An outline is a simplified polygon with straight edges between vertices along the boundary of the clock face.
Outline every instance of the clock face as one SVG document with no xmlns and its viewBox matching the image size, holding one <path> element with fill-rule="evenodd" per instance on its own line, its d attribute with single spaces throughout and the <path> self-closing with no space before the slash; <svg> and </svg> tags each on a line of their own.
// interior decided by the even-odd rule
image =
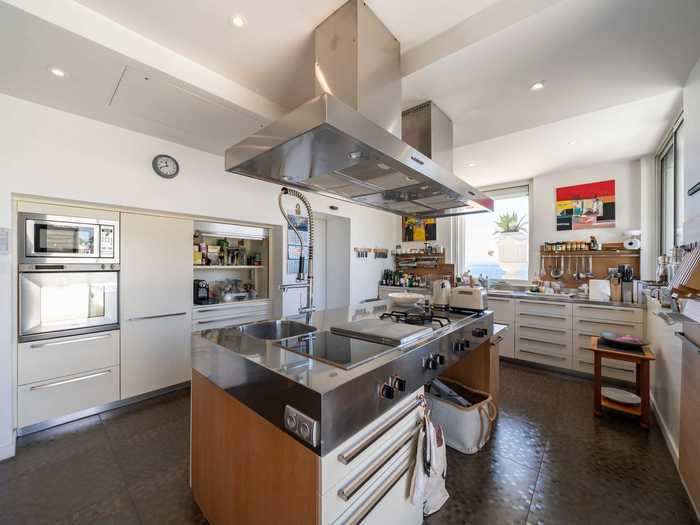
<svg viewBox="0 0 700 525">
<path fill-rule="evenodd" d="M 173 157 L 166 155 L 157 155 L 152 162 L 152 166 L 155 172 L 161 177 L 170 179 L 175 177 L 179 171 L 179 166 L 177 162 Z"/>
</svg>

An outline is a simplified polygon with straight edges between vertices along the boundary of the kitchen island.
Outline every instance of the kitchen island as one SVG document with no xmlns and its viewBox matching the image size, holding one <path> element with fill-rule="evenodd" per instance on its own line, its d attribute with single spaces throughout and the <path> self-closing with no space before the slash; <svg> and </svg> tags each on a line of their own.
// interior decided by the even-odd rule
<svg viewBox="0 0 700 525">
<path fill-rule="evenodd" d="M 450 321 L 412 342 L 395 347 L 386 346 L 373 358 L 374 344 L 354 339 L 340 348 L 326 330 L 350 321 L 376 318 L 395 309 L 388 301 L 378 301 L 353 307 L 315 312 L 310 323 L 318 330 L 305 355 L 300 346 L 245 335 L 236 327 L 193 333 L 192 426 L 192 486 L 195 499 L 210 523 L 324 523 L 352 521 L 361 517 L 368 522 L 421 523 L 422 511 L 408 502 L 406 493 L 410 476 L 419 421 L 422 410 L 418 397 L 426 383 L 479 352 L 489 352 L 494 323 L 491 311 L 473 315 L 441 313 Z M 331 349 L 322 345 L 324 339 L 335 343 Z M 340 359 L 328 350 L 349 354 Z M 348 366 L 349 358 L 358 360 Z"/>
</svg>

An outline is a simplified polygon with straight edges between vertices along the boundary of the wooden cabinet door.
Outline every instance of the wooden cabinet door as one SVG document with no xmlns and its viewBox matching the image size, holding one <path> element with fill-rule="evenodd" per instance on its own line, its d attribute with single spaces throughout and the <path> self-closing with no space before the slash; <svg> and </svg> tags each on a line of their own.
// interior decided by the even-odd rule
<svg viewBox="0 0 700 525">
<path fill-rule="evenodd" d="M 122 347 L 121 366 L 123 399 L 189 380 L 191 375 L 190 342 L 192 299 L 192 246 L 193 224 L 192 220 L 124 212 L 121 217 L 122 253 L 121 291 Z"/>
</svg>

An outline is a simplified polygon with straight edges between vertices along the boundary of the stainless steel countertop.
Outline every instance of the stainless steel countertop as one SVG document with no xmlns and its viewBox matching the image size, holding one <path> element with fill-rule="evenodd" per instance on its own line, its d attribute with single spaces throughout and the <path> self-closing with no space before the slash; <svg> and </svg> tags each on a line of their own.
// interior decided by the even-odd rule
<svg viewBox="0 0 700 525">
<path fill-rule="evenodd" d="M 231 389 L 247 381 L 240 366 L 241 357 L 323 395 L 348 382 L 379 367 L 416 348 L 423 346 L 426 342 L 461 328 L 472 319 L 458 314 L 440 313 L 448 316 L 451 322 L 447 326 L 435 330 L 425 337 L 400 347 L 369 362 L 349 370 L 344 370 L 281 348 L 275 342 L 265 341 L 241 334 L 236 327 L 213 329 L 192 333 L 192 367 L 223 389 Z M 391 301 L 383 300 L 349 307 L 318 311 L 314 313 L 310 324 L 321 330 L 326 330 L 335 325 L 365 318 L 377 318 L 380 314 L 393 310 Z M 304 316 L 290 316 L 286 319 L 305 322 Z"/>
<path fill-rule="evenodd" d="M 536 295 L 518 291 L 514 292 L 490 289 L 488 291 L 489 296 L 519 299 L 523 299 L 540 301 L 559 302 L 596 305 L 616 307 L 637 308 L 644 309 L 646 305 L 637 303 L 627 303 L 607 301 L 597 301 L 579 297 L 566 297 L 554 295 Z"/>
</svg>

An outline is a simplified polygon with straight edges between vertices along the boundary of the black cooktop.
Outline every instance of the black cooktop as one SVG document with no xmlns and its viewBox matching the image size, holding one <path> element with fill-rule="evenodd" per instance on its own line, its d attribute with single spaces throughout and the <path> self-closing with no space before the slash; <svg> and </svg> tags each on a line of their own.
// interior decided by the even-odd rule
<svg viewBox="0 0 700 525">
<path fill-rule="evenodd" d="M 356 367 L 385 353 L 392 351 L 395 347 L 334 334 L 328 331 L 320 331 L 307 336 L 286 340 L 279 343 L 283 348 L 346 370 Z"/>
</svg>

